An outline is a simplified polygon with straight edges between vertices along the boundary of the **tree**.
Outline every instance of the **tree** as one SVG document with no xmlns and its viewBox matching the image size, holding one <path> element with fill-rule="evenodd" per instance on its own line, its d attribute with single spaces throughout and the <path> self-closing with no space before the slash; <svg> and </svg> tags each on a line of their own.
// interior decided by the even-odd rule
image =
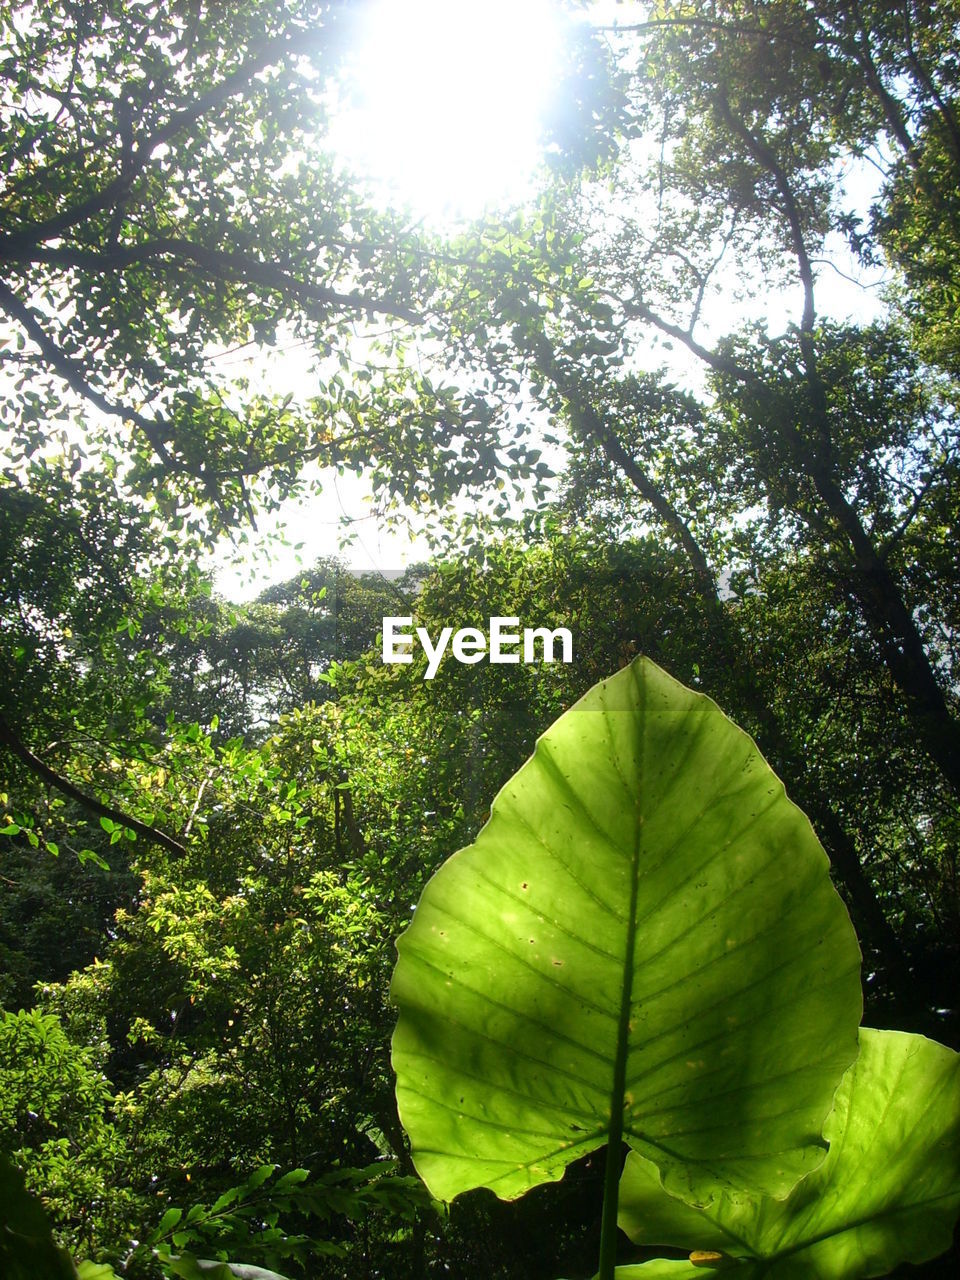
<svg viewBox="0 0 960 1280">
<path fill-rule="evenodd" d="M 657 245 L 648 268 L 634 272 L 638 258 L 622 241 L 610 259 L 626 319 L 637 317 L 686 345 L 705 364 L 745 421 L 752 456 L 770 471 L 795 470 L 810 492 L 795 495 L 789 505 L 808 525 L 819 521 L 845 550 L 844 575 L 901 690 L 919 739 L 954 789 L 960 787 L 958 724 L 903 585 L 889 563 L 881 529 L 872 528 L 849 473 L 851 440 L 844 438 L 845 419 L 828 365 L 830 335 L 817 321 L 814 263 L 831 222 L 829 171 L 847 148 L 861 149 L 885 130 L 867 110 L 880 91 L 869 75 L 852 83 L 822 61 L 834 48 L 815 19 L 790 4 L 720 7 L 709 21 L 687 8 L 652 20 L 653 37 L 646 51 L 650 108 L 666 112 L 670 94 L 682 101 L 682 115 L 664 119 L 662 137 L 668 159 L 645 180 L 664 183 L 663 220 L 672 222 L 673 235 Z M 730 219 L 736 243 L 759 250 L 775 270 L 778 261 L 799 287 L 802 305 L 799 325 L 780 343 L 789 363 L 778 370 L 763 341 L 707 348 L 695 338 L 696 308 L 684 327 L 669 309 L 668 274 L 685 268 L 675 237 L 683 228 L 689 254 L 709 255 L 724 217 Z M 916 484 L 889 482 L 888 500 L 908 528 L 924 496 L 951 484 L 954 462 L 949 398 L 934 411 L 941 435 L 920 415 L 909 445 L 922 459 Z M 691 225 L 683 203 L 697 198 L 705 226 Z M 883 73 L 891 78 L 898 70 L 898 57 L 888 47 Z M 888 445 L 902 456 L 903 438 Z M 872 444 L 875 471 L 881 442 Z M 633 275 L 628 297 L 627 271 Z"/>
<path fill-rule="evenodd" d="M 3 98 L 6 188 L 0 302 L 10 334 L 3 360 L 17 384 L 5 414 L 13 462 L 31 454 L 78 413 L 131 487 L 174 524 L 197 523 L 194 506 L 210 509 L 221 526 L 252 515 L 255 501 L 274 501 L 294 487 L 308 460 L 367 466 L 391 446 L 406 460 L 380 478 L 400 489 L 425 470 L 417 450 L 440 446 L 458 421 L 465 426 L 460 477 L 482 479 L 496 471 L 495 440 L 483 431 L 482 404 L 465 405 L 401 367 L 354 379 L 345 345 L 351 326 L 375 316 L 402 330 L 415 323 L 429 288 L 430 261 L 399 219 L 367 208 L 323 151 L 327 88 L 360 5 L 300 0 L 290 3 L 146 4 L 6 6 L 1 19 L 6 59 Z M 307 394 L 273 397 L 223 374 L 214 355 L 236 345 L 267 346 L 294 338 L 306 344 L 318 378 Z M 411 387 L 422 400 L 418 417 L 408 412 Z M 389 335 L 380 344 L 400 351 Z"/>
<path fill-rule="evenodd" d="M 851 224 L 835 196 L 836 167 L 885 142 L 892 119 L 878 106 L 909 57 L 904 28 L 888 23 L 870 51 L 883 65 L 879 88 L 817 7 L 758 4 L 655 6 L 644 23 L 610 35 L 619 64 L 633 70 L 631 114 L 618 161 L 608 173 L 612 196 L 588 180 L 553 189 L 528 218 L 466 236 L 457 249 L 465 279 L 484 300 L 450 322 L 464 352 L 498 389 L 506 422 L 511 398 L 525 388 L 564 429 L 575 468 L 587 457 L 601 458 L 631 492 L 629 517 L 654 523 L 686 555 L 711 625 L 710 659 L 748 672 L 742 691 L 745 719 L 817 823 L 864 931 L 908 1002 L 914 981 L 900 964 L 901 947 L 862 864 L 868 855 L 856 830 L 839 819 L 837 798 L 821 789 L 815 760 L 783 717 L 782 690 L 756 679 L 738 600 L 754 589 L 772 560 L 817 563 L 834 599 L 846 601 L 876 683 L 894 681 L 897 713 L 937 776 L 934 826 L 945 835 L 959 782 L 960 732 L 952 671 L 955 574 L 943 559 L 944 536 L 956 520 L 956 387 L 946 370 L 934 368 L 896 314 L 863 330 L 827 321 L 818 313 L 818 280 L 829 232 Z M 795 291 L 797 321 L 773 337 L 759 321 L 718 339 L 708 333 L 708 310 L 734 288 L 755 299 L 751 278 Z M 655 341 L 685 349 L 700 367 L 701 394 L 682 392 L 647 363 Z M 883 215 L 900 178 L 894 164 L 861 247 L 883 253 Z M 900 83 L 906 116 L 922 131 L 919 82 Z M 929 53 L 948 79 L 952 45 L 932 39 Z M 923 825 L 930 815 L 921 801 L 913 815 Z M 933 875 L 950 884 L 948 864 Z"/>
<path fill-rule="evenodd" d="M 5 467 L 0 496 L 15 558 L 5 609 L 13 609 L 19 694 L 6 690 L 0 702 L 4 753 L 51 783 L 58 761 L 46 759 L 49 743 L 63 738 L 62 723 L 45 740 L 22 695 L 67 679 L 51 634 L 70 625 L 47 598 L 44 637 L 26 601 L 48 575 L 34 572 L 58 542 L 70 552 L 57 571 L 59 602 L 131 599 L 125 568 L 149 546 L 151 564 L 182 557 L 172 576 L 187 574 L 199 543 L 298 489 L 308 462 L 368 470 L 381 491 L 416 502 L 485 484 L 506 467 L 483 401 L 429 380 L 404 362 L 402 340 L 419 322 L 436 273 L 434 258 L 401 217 L 372 211 L 323 150 L 330 85 L 362 5 L 350 2 L 125 4 L 49 3 L 0 7 L 3 222 L 0 238 L 1 360 L 9 393 L 2 407 Z M 260 352 L 289 343 L 303 345 L 312 374 L 296 392 L 273 394 L 234 376 L 219 357 L 238 348 Z M 99 813 L 114 822 L 121 811 L 105 797 Z M 170 592 L 171 582 L 155 581 L 148 590 Z M 350 342 L 362 338 L 356 361 Z"/>
<path fill-rule="evenodd" d="M 0 1073 L 4 1100 L 0 1116 L 2 1142 L 34 1186 L 42 1187 L 47 1208 L 68 1231 L 73 1247 L 86 1254 L 109 1246 L 126 1224 L 131 1198 L 127 1189 L 115 1181 L 115 1165 L 123 1149 L 111 1114 L 112 1099 L 104 1077 L 97 1069 L 94 1049 L 71 1042 L 55 1015 L 34 1010 L 0 1015 Z"/>
</svg>

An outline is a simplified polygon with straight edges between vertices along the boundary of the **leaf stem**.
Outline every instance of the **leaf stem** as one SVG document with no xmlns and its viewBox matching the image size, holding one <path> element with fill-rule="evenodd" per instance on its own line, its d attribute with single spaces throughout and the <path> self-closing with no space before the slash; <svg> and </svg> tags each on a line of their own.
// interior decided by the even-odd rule
<svg viewBox="0 0 960 1280">
<path fill-rule="evenodd" d="M 598 1280 L 614 1280 L 616 1259 L 618 1200 L 622 1137 L 622 1110 L 611 1124 L 605 1156 L 605 1169 L 598 1276 Z"/>
</svg>

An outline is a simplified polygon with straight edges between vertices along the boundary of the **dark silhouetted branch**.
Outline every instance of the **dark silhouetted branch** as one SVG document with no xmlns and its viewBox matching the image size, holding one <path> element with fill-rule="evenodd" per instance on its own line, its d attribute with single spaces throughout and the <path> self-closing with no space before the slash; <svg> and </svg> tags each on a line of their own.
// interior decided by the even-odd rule
<svg viewBox="0 0 960 1280">
<path fill-rule="evenodd" d="M 87 794 L 59 774 L 31 751 L 4 719 L 0 716 L 0 743 L 19 759 L 30 771 L 49 785 L 74 800 L 90 812 L 113 821 L 178 856 L 186 856 L 187 850 L 183 845 L 161 831 L 132 817 L 121 810 L 106 804 Z"/>
</svg>

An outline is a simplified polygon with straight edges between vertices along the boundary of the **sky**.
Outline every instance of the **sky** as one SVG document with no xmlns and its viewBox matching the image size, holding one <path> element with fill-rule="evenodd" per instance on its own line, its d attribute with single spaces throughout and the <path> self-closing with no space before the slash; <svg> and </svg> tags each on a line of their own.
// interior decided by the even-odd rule
<svg viewBox="0 0 960 1280">
<path fill-rule="evenodd" d="M 450 232 L 488 210 L 509 208 L 533 194 L 540 155 L 540 119 L 549 101 L 560 45 L 554 0 L 373 0 L 348 64 L 357 88 L 343 94 L 335 105 L 326 144 L 337 159 L 366 182 L 372 200 L 380 206 L 404 207 L 433 230 Z M 324 498 L 286 504 L 280 518 L 264 515 L 259 521 L 260 536 L 221 546 L 211 561 L 217 590 L 236 601 L 252 598 L 269 582 L 285 579 L 320 556 L 340 554 L 354 569 L 398 568 L 429 556 L 428 541 L 386 527 L 373 513 L 370 486 L 352 476 L 339 477 L 331 469 L 316 473 L 323 487 Z M 275 389 L 297 385 L 308 375 L 300 352 L 293 348 L 251 368 L 245 355 L 237 371 Z M 286 546 L 265 538 L 283 523 Z M 343 549 L 340 541 L 349 532 L 353 542 Z"/>
<path fill-rule="evenodd" d="M 376 205 L 408 208 L 413 218 L 440 232 L 451 231 L 483 213 L 519 204 L 534 193 L 540 156 L 540 121 L 549 104 L 560 48 L 557 4 L 550 0 L 372 0 L 348 62 L 354 88 L 335 99 L 327 145 L 341 164 L 359 175 Z M 356 569 L 397 569 L 430 555 L 426 539 L 386 527 L 374 513 L 370 488 L 363 480 L 329 471 L 314 473 L 324 493 L 303 503 L 288 502 L 279 515 L 262 515 L 257 533 L 220 547 L 210 562 L 218 592 L 237 601 L 251 598 L 271 582 L 281 581 L 321 556 L 339 555 Z M 238 372 L 271 390 L 294 389 L 309 376 L 303 349 L 282 344 L 269 356 L 225 356 L 224 373 Z M 866 289 L 825 266 L 818 289 L 819 304 L 837 318 L 864 320 L 876 315 L 879 304 L 875 281 Z M 775 333 L 797 316 L 798 298 L 796 292 L 765 294 L 736 320 L 763 316 Z M 839 175 L 847 205 L 866 208 L 875 190 L 877 174 L 866 162 Z M 588 10 L 592 22 L 630 21 L 643 7 L 606 1 Z M 661 350 L 657 353 L 680 383 L 697 377 L 689 357 Z M 704 336 L 730 329 L 731 315 L 726 304 L 721 314 L 703 314 Z M 840 272 L 856 276 L 857 266 L 839 240 L 830 247 Z M 243 366 L 231 371 L 231 358 Z"/>
</svg>

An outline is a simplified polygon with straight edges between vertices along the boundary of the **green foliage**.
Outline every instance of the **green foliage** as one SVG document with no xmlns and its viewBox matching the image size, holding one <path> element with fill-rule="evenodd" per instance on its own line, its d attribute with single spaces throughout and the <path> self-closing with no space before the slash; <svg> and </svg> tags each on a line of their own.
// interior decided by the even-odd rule
<svg viewBox="0 0 960 1280">
<path fill-rule="evenodd" d="M 211 1206 L 195 1202 L 187 1211 L 175 1206 L 168 1208 L 146 1244 L 154 1251 L 165 1274 L 183 1277 L 199 1264 L 196 1252 L 230 1264 L 235 1275 L 239 1258 L 246 1269 L 251 1259 L 270 1270 L 291 1260 L 303 1265 L 324 1257 L 348 1257 L 347 1244 L 317 1238 L 317 1225 L 327 1228 L 340 1217 L 356 1223 L 380 1212 L 400 1222 L 413 1220 L 417 1210 L 429 1208 L 429 1200 L 418 1179 L 396 1175 L 396 1162 L 385 1162 L 362 1169 L 342 1169 L 312 1178 L 307 1169 L 295 1169 L 279 1176 L 276 1166 L 264 1165 L 255 1170 L 244 1183 L 225 1190 Z"/>
<path fill-rule="evenodd" d="M 77 1280 L 116 1280 L 116 1273 L 109 1264 L 94 1262 L 90 1260 L 85 1260 L 77 1264 L 76 1270 Z"/>
<path fill-rule="evenodd" d="M 18 1013 L 0 1012 L 0 1148 L 9 1152 L 25 1174 L 29 1188 L 40 1194 L 61 1238 L 85 1253 L 113 1240 L 118 1227 L 122 1229 L 131 1198 L 114 1182 L 121 1145 L 112 1114 L 113 1098 L 107 1081 L 97 1067 L 94 1050 L 73 1044 L 55 1015 L 35 1009 Z"/>
<path fill-rule="evenodd" d="M 34 851 L 26 840 L 7 840 L 2 857 L 3 877 L 0 881 L 0 1006 L 17 1010 L 34 1004 L 36 983 L 65 981 L 73 970 L 85 967 L 104 946 L 104 934 L 109 927 L 119 902 L 130 902 L 137 882 L 123 855 L 110 854 L 115 865 L 107 872 L 77 857 L 59 821 L 63 809 L 51 808 L 45 830 L 64 842 L 58 857 L 49 850 Z"/>
<path fill-rule="evenodd" d="M 132 1147 L 128 1175 L 139 1182 L 152 1176 L 156 1189 L 181 1198 L 190 1183 L 223 1183 L 232 1169 L 261 1163 L 269 1152 L 289 1165 L 309 1155 L 313 1167 L 374 1157 L 378 1147 L 363 1130 L 377 1132 L 390 1122 L 381 1113 L 389 1094 L 373 1029 L 381 1024 L 380 990 L 388 969 L 383 912 L 358 872 L 345 877 L 309 864 L 331 835 L 318 821 L 311 836 L 278 806 L 253 861 L 243 828 L 232 843 L 216 842 L 218 869 L 146 875 L 143 901 L 136 916 L 122 918 L 108 964 L 94 966 L 55 997 L 66 1018 L 89 1018 L 93 1011 L 117 1029 L 112 1072 L 123 1093 L 124 1126 Z M 317 796 L 306 793 L 302 803 L 316 802 Z"/>
<path fill-rule="evenodd" d="M 12 334 L 0 362 L 12 374 L 0 418 L 11 468 L 29 471 L 36 458 L 58 445 L 80 473 L 89 469 L 114 476 L 134 507 L 149 506 L 176 540 L 236 525 L 306 487 L 302 471 L 309 461 L 368 474 L 386 499 L 445 499 L 461 487 L 476 490 L 509 474 L 510 466 L 484 397 L 427 374 L 405 352 L 406 335 L 428 316 L 442 273 L 433 243 L 399 216 L 375 210 L 325 150 L 330 89 L 341 74 L 344 48 L 362 5 L 314 0 L 236 0 L 216 6 L 115 1 L 97 16 L 37 3 L 0 12 L 0 41 L 8 69 L 0 96 L 7 233 L 1 251 L 0 309 Z M 259 353 L 294 342 L 311 374 L 279 389 L 222 358 L 244 348 Z M 353 338 L 365 339 L 355 360 Z M 605 95 L 598 76 L 594 100 Z"/>
</svg>

